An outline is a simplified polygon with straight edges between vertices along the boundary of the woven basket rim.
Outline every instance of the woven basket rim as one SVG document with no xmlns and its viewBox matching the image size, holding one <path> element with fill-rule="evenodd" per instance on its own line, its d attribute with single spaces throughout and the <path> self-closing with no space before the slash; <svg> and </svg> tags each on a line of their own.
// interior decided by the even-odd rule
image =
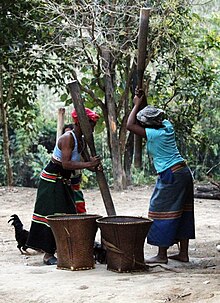
<svg viewBox="0 0 220 303">
<path fill-rule="evenodd" d="M 82 220 L 95 219 L 102 218 L 102 216 L 95 214 L 64 214 L 60 215 L 59 214 L 55 215 L 50 215 L 46 216 L 46 219 L 49 220 L 53 221 L 66 220 L 71 220 L 73 219 L 80 220 L 78 219 Z"/>
<path fill-rule="evenodd" d="M 116 215 L 114 216 L 102 217 L 96 220 L 97 223 L 103 224 L 107 224 L 124 225 L 138 224 L 149 223 L 153 223 L 153 221 L 152 219 L 141 216 L 126 216 L 122 215 L 118 216 Z M 126 218 L 139 219 L 139 221 L 127 222 L 109 221 L 107 220 L 112 218 Z M 108 221 L 105 221 L 106 220 Z"/>
</svg>

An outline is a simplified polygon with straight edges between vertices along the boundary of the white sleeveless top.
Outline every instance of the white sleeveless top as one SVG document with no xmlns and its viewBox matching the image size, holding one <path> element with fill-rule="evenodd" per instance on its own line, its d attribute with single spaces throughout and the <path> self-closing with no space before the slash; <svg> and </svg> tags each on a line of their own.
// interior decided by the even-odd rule
<svg viewBox="0 0 220 303">
<path fill-rule="evenodd" d="M 78 151 L 78 144 L 75 133 L 73 132 L 75 131 L 67 131 L 69 132 L 73 135 L 74 141 L 74 148 L 72 152 L 71 159 L 73 161 L 80 161 L 80 153 Z M 58 146 L 58 142 L 57 142 L 54 149 L 52 157 L 56 160 L 60 162 L 62 161 L 62 152 Z"/>
</svg>

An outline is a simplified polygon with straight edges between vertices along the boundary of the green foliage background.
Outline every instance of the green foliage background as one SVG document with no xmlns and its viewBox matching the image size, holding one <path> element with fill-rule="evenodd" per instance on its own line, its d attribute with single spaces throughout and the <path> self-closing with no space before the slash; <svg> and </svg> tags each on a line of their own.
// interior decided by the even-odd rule
<svg viewBox="0 0 220 303">
<path fill-rule="evenodd" d="M 220 12 L 218 1 L 211 1 L 204 6 L 198 5 L 194 2 L 192 8 L 179 1 L 172 0 L 160 1 L 153 0 L 148 3 L 155 7 L 151 19 L 149 49 L 151 56 L 145 75 L 146 79 L 150 79 L 148 103 L 164 108 L 169 118 L 173 121 L 176 131 L 178 146 L 182 154 L 187 160 L 197 180 L 205 180 L 207 171 L 220 162 L 219 148 L 220 144 L 220 99 Z M 16 16 L 17 8 L 12 5 L 14 1 L 10 0 L 5 4 L 1 6 L 1 39 L 0 64 L 4 66 L 3 73 L 3 87 L 10 85 L 11 81 L 16 81 L 16 92 L 7 104 L 8 110 L 10 145 L 10 154 L 16 186 L 37 186 L 39 174 L 50 158 L 53 147 L 55 143 L 57 111 L 58 107 L 65 106 L 67 112 L 66 121 L 70 122 L 71 101 L 65 87 L 67 79 L 66 75 L 72 73 L 71 66 L 77 66 L 79 72 L 82 85 L 88 86 L 94 91 L 97 98 L 104 99 L 103 93 L 97 86 L 97 80 L 93 73 L 93 66 L 88 64 L 77 48 L 50 51 L 41 45 L 49 45 L 50 37 L 57 37 L 60 30 L 61 17 L 56 19 L 57 27 L 48 21 L 48 17 L 42 9 L 47 9 L 47 1 L 18 1 L 16 5 L 22 7 L 24 14 L 28 19 L 19 20 Z M 107 144 L 105 125 L 102 117 L 96 127 L 95 140 L 98 153 L 102 155 L 104 169 L 109 185 L 113 185 L 111 159 Z M 142 171 L 132 168 L 133 184 L 138 185 L 153 181 L 155 177 L 155 173 L 148 155 L 144 155 Z M 116 101 L 123 93 L 125 88 L 123 78 L 126 66 L 124 61 L 118 68 L 117 72 L 121 77 L 115 92 Z M 3 158 L 3 140 L 0 132 L 0 185 L 6 185 L 5 170 L 5 164 Z M 94 174 L 85 170 L 83 181 L 84 187 L 97 186 Z M 83 92 L 87 107 L 94 108 L 94 100 Z M 126 38 L 126 34 L 122 29 L 117 36 L 117 42 L 122 44 Z M 3 14 L 10 7 L 14 7 L 15 11 L 7 19 Z M 214 179 L 219 179 L 220 169 L 218 165 L 213 172 Z M 55 47 L 62 45 L 63 41 L 54 38 Z M 135 10 L 144 5 L 146 1 L 139 1 Z M 64 1 L 63 5 L 75 4 L 75 1 Z M 126 6 L 129 1 L 121 1 L 118 5 Z M 131 56 L 134 56 L 132 46 L 135 42 L 131 41 Z M 70 56 L 74 49 L 76 53 L 74 59 Z M 3 90 L 3 97 L 7 99 L 7 92 Z M 105 25 L 107 15 L 101 19 Z M 123 120 L 119 111 L 118 121 Z M 63 38 L 68 35 L 68 31 L 64 31 Z M 119 18 L 116 25 L 120 28 Z M 38 22 L 45 19 L 46 23 Z M 54 2 L 59 5 L 59 0 Z M 90 6 L 92 1 L 87 1 Z M 110 35 L 106 35 L 107 41 Z"/>
</svg>

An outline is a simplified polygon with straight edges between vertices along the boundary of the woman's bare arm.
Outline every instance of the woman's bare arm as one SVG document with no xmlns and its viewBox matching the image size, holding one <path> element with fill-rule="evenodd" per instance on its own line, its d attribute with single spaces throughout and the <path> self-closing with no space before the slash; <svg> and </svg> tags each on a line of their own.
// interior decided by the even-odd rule
<svg viewBox="0 0 220 303">
<path fill-rule="evenodd" d="M 136 115 L 139 111 L 140 106 L 143 97 L 139 98 L 136 94 L 133 100 L 134 104 L 134 106 L 128 118 L 127 123 L 127 127 L 126 125 L 127 130 L 128 130 L 134 133 L 135 134 L 140 136 L 146 138 L 146 135 L 144 127 L 141 126 L 136 123 Z"/>
<path fill-rule="evenodd" d="M 72 152 L 74 148 L 74 142 L 73 138 L 71 134 L 64 134 L 64 135 L 60 137 L 59 142 L 60 149 L 62 150 L 62 165 L 64 169 L 71 170 L 91 168 L 95 168 L 97 166 L 101 163 L 100 157 L 99 156 L 91 157 L 90 158 L 88 162 L 80 161 L 72 161 L 71 158 Z"/>
</svg>

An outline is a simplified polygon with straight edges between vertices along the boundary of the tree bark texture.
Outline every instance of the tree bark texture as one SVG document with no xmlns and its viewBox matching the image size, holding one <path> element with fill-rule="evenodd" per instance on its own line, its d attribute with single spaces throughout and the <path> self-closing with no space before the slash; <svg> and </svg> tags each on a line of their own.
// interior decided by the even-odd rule
<svg viewBox="0 0 220 303">
<path fill-rule="evenodd" d="M 134 167 L 138 169 L 140 169 L 142 166 L 142 137 L 135 135 L 134 136 L 134 148 L 135 152 L 134 163 Z"/>
<path fill-rule="evenodd" d="M 13 172 L 10 160 L 10 144 L 8 131 L 7 114 L 7 106 L 8 105 L 4 106 L 3 94 L 2 75 L 2 66 L 0 66 L 0 108 L 2 125 L 3 133 L 3 147 L 4 159 L 6 168 L 7 182 L 7 186 L 12 186 L 13 184 Z M 12 90 L 12 87 L 10 87 L 10 90 Z"/>
<path fill-rule="evenodd" d="M 127 140 L 125 148 L 124 161 L 124 166 L 126 177 L 127 185 L 131 185 L 132 184 L 131 171 L 131 167 L 134 151 L 134 134 L 131 132 L 130 132 Z"/>
<path fill-rule="evenodd" d="M 108 113 L 108 119 L 110 139 L 113 172 L 114 186 L 115 190 L 121 190 L 124 188 L 123 175 L 122 161 L 121 152 L 121 143 L 119 139 L 117 122 L 117 118 L 115 102 L 114 97 L 114 87 L 112 77 L 112 72 L 111 67 L 112 59 L 110 51 L 104 48 L 102 50 L 103 64 L 105 75 L 105 97 Z"/>
</svg>

